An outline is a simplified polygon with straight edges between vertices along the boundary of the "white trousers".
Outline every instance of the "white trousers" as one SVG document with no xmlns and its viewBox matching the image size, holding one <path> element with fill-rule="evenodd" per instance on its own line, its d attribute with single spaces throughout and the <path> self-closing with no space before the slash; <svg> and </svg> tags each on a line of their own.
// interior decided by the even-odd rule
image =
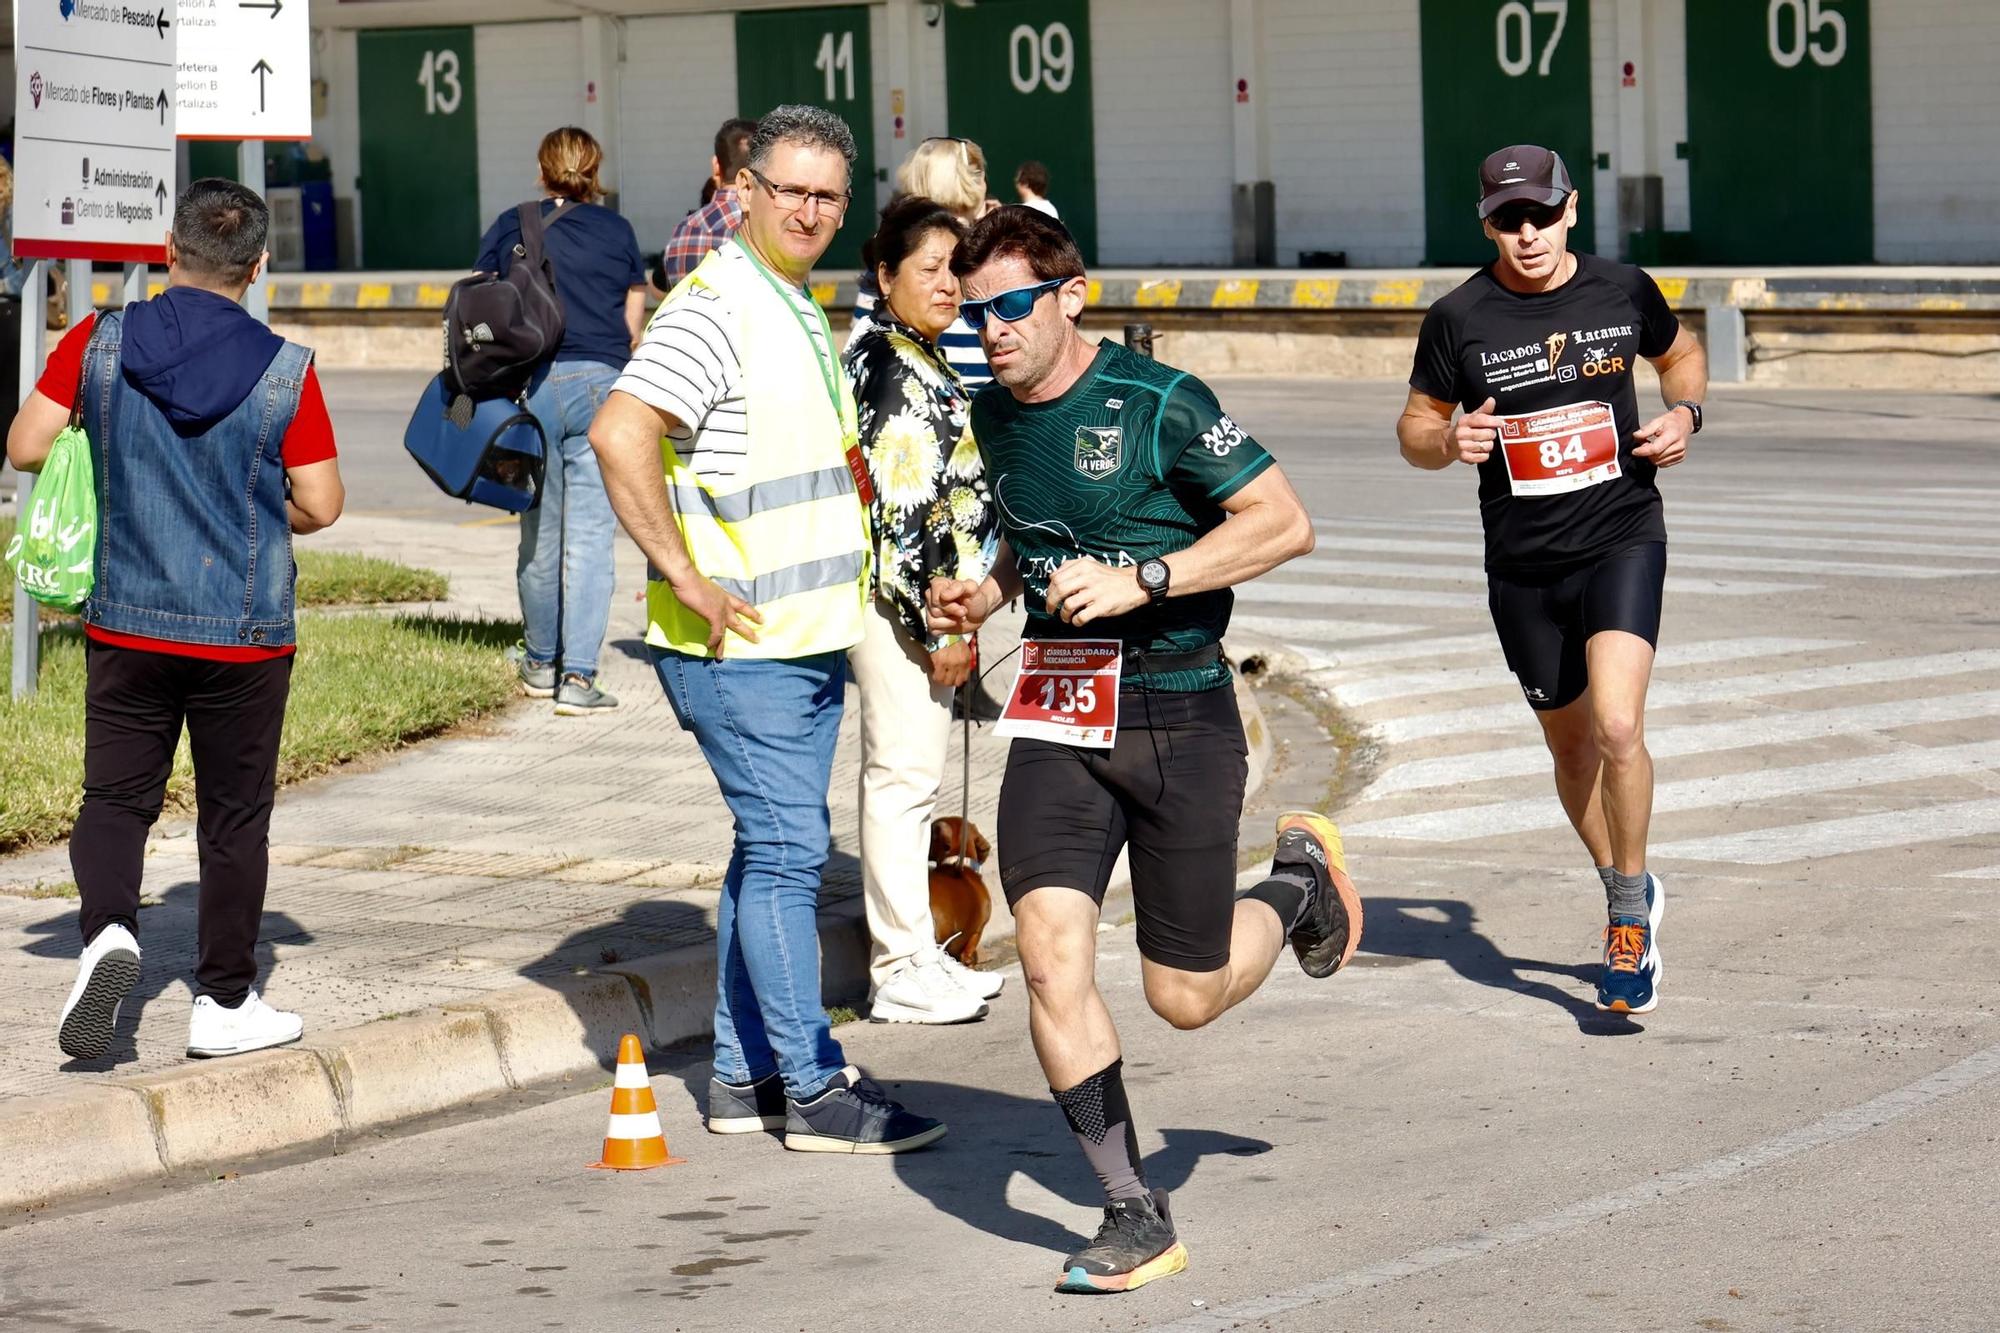
<svg viewBox="0 0 2000 1333">
<path fill-rule="evenodd" d="M 936 942 L 928 888 L 928 853 L 931 825 L 943 778 L 950 736 L 952 688 L 931 683 L 928 654 L 915 643 L 888 602 L 875 598 L 866 617 L 863 640 L 849 651 L 850 671 L 860 693 L 860 850 L 865 908 L 871 936 L 870 989 L 879 988 L 906 959 Z"/>
</svg>

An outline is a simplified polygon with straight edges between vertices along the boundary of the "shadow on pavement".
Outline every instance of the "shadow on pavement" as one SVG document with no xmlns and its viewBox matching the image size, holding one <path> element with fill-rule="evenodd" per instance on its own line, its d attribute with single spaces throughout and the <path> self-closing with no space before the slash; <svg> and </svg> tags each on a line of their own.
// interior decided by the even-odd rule
<svg viewBox="0 0 2000 1333">
<path fill-rule="evenodd" d="M 137 985 L 121 1006 L 110 1045 L 103 1056 L 94 1060 L 64 1060 L 57 1066 L 61 1071 L 104 1073 L 139 1060 L 137 1041 L 148 1005 L 176 984 L 193 985 L 199 882 L 187 881 L 168 886 L 156 904 L 141 907 L 137 932 L 141 949 L 141 973 Z M 273 944 L 297 945 L 313 942 L 313 934 L 288 913 L 267 911 L 262 916 L 257 952 L 257 989 L 265 990 L 275 966 Z M 73 962 L 83 952 L 74 909 L 26 927 L 29 934 L 42 937 L 27 947 L 28 954 Z M 48 1014 L 49 1045 L 53 1055 L 59 1008 Z M 185 1044 L 179 1035 L 169 1035 L 165 1044 L 177 1047 Z"/>
<path fill-rule="evenodd" d="M 1595 983 L 1599 964 L 1565 964 L 1510 957 L 1477 929 L 1477 914 L 1469 903 L 1448 899 L 1386 898 L 1369 896 L 1364 899 L 1366 929 L 1361 952 L 1384 956 L 1443 961 L 1465 980 L 1549 1002 L 1568 1013 L 1581 1031 L 1589 1035 L 1612 1036 L 1634 1035 L 1645 1030 L 1628 1017 L 1600 1012 L 1593 1002 L 1551 982 L 1531 979 L 1531 974 Z M 1434 912 L 1445 916 L 1442 923 L 1430 918 Z"/>
</svg>

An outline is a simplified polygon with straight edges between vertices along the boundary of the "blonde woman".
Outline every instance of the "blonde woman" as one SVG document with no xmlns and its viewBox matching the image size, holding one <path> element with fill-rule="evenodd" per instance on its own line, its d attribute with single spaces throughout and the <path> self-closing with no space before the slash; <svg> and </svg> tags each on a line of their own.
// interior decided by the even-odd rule
<svg viewBox="0 0 2000 1333">
<path fill-rule="evenodd" d="M 912 195 L 934 201 L 968 225 L 1000 205 L 988 196 L 985 153 L 970 139 L 938 136 L 924 140 L 901 162 L 896 177 L 898 198 Z M 970 395 L 990 382 L 991 376 L 978 335 L 956 317 L 935 341 Z M 862 273 L 858 300 L 847 348 L 854 348 L 872 320 L 881 292 L 873 272 Z"/>
<path fill-rule="evenodd" d="M 525 636 L 514 655 L 522 687 L 532 697 L 555 699 L 555 713 L 576 716 L 616 709 L 618 700 L 597 686 L 598 660 L 608 622 L 612 592 L 615 520 L 588 436 L 589 427 L 643 331 L 647 278 L 634 230 L 624 218 L 598 204 L 603 153 L 595 138 L 578 127 L 563 127 L 544 136 L 538 155 L 546 247 L 564 314 L 565 331 L 555 359 L 532 382 L 528 405 L 542 425 L 550 454 L 540 505 L 522 515 L 517 573 Z M 475 268 L 504 274 L 514 259 L 521 234 L 516 208 L 501 213 L 485 234 Z"/>
</svg>

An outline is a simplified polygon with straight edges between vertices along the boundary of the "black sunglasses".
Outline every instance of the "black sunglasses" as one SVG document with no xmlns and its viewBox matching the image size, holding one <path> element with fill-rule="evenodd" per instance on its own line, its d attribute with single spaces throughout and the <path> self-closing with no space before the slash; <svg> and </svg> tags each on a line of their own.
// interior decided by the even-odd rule
<svg viewBox="0 0 2000 1333">
<path fill-rule="evenodd" d="M 1567 205 L 1566 201 L 1556 204 L 1538 204 L 1531 201 L 1517 201 L 1504 205 L 1489 216 L 1488 220 L 1497 231 L 1510 234 L 1519 232 L 1524 225 L 1531 223 L 1539 230 L 1546 230 L 1559 224 L 1565 215 Z"/>
</svg>

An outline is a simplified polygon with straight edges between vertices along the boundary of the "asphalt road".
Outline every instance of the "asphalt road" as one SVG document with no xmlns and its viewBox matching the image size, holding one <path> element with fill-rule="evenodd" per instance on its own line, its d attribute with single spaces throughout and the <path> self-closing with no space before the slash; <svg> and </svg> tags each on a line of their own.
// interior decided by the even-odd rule
<svg viewBox="0 0 2000 1333">
<path fill-rule="evenodd" d="M 1374 781 L 1341 815 L 1369 919 L 1355 967 L 1324 983 L 1283 966 L 1264 992 L 1204 1032 L 1174 1033 L 1144 1010 L 1130 928 L 1103 934 L 1101 975 L 1121 1031 L 1150 1177 L 1173 1191 L 1191 1269 L 1125 1298 L 1062 1298 L 1049 1291 L 1060 1253 L 1095 1226 L 1094 1189 L 1029 1054 L 1018 974 L 986 1023 L 949 1031 L 855 1025 L 840 1030 L 852 1056 L 953 1129 L 939 1149 L 893 1161 L 801 1157 L 764 1138 L 712 1139 L 698 1129 L 699 1053 L 654 1070 L 671 1145 L 688 1164 L 634 1177 L 591 1172 L 609 1094 L 602 1088 L 496 1105 L 440 1128 L 343 1144 L 341 1154 L 41 1218 L 0 1234 L 0 1328 L 159 1330 L 307 1325 L 354 1329 L 1315 1329 L 1988 1329 L 1999 1301 L 2000 1034 L 1990 894 L 2000 869 L 2000 481 L 2000 430 L 1983 398 L 1721 391 L 1689 463 L 1667 477 L 1672 581 L 1649 728 L 1661 779 L 1652 861 L 1668 886 L 1662 1006 L 1637 1022 L 1606 1022 L 1590 1008 L 1602 891 L 1552 802 L 1534 728 L 1486 624 L 1469 470 L 1420 475 L 1397 460 L 1389 429 L 1403 393 L 1394 385 L 1241 382 L 1218 385 L 1235 419 L 1276 448 L 1322 525 L 1317 554 L 1247 591 L 1238 615 L 1293 647 L 1279 662 L 1340 699 Z M 356 504 L 423 504 L 392 447 L 348 446 Z M 328 376 L 339 424 L 392 416 L 390 378 Z"/>
</svg>

